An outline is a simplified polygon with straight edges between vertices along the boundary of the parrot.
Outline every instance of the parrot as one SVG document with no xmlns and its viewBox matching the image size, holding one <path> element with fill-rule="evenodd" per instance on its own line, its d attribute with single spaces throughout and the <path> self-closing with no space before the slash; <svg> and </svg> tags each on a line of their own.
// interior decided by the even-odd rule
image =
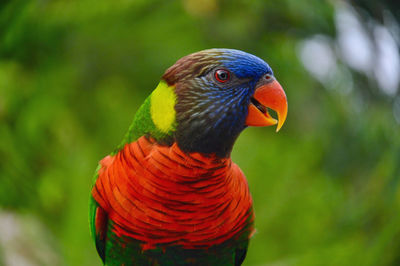
<svg viewBox="0 0 400 266">
<path fill-rule="evenodd" d="M 255 231 L 253 203 L 246 177 L 238 166 L 231 159 L 232 148 L 240 133 L 249 126 L 276 126 L 276 131 L 280 130 L 286 119 L 288 107 L 285 91 L 275 77 L 271 68 L 265 61 L 254 55 L 235 49 L 213 48 L 186 55 L 166 70 L 157 86 L 145 100 L 133 117 L 133 121 L 121 143 L 114 151 L 100 161 L 96 171 L 90 197 L 89 220 L 92 236 L 98 253 L 104 265 L 241 265 L 245 259 L 249 242 Z M 271 109 L 276 114 L 270 115 Z"/>
</svg>

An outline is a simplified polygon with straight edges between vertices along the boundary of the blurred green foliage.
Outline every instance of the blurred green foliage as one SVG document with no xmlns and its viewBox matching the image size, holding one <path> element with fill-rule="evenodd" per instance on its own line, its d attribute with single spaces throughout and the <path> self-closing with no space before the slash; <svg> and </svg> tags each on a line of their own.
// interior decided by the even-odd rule
<svg viewBox="0 0 400 266">
<path fill-rule="evenodd" d="M 88 230 L 87 206 L 93 174 L 98 160 L 112 151 L 122 139 L 139 105 L 157 84 L 164 70 L 185 54 L 212 47 L 237 48 L 254 54 L 268 61 L 286 91 L 289 103 L 289 116 L 281 132 L 275 134 L 273 128 L 249 128 L 241 135 L 231 155 L 247 175 L 254 199 L 257 231 L 251 243 L 245 265 L 398 265 L 400 244 L 400 128 L 393 118 L 391 100 L 380 93 L 354 72 L 355 90 L 346 94 L 340 90 L 348 84 L 338 82 L 338 89 L 328 90 L 306 72 L 297 55 L 298 43 L 306 37 L 319 33 L 334 37 L 334 8 L 330 2 L 317 0 L 249 1 L 217 1 L 213 0 L 163 1 L 158 0 L 78 1 L 14 0 L 0 3 L 0 208 L 38 217 L 58 242 L 55 248 L 60 254 L 62 265 L 100 265 Z"/>
</svg>

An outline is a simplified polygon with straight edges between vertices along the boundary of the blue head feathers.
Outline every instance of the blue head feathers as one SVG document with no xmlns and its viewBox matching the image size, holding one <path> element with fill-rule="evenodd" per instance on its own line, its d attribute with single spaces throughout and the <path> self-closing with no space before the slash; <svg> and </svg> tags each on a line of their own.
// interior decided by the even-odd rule
<svg viewBox="0 0 400 266">
<path fill-rule="evenodd" d="M 272 70 L 268 64 L 264 61 L 258 57 L 248 53 L 239 50 L 231 49 L 214 49 L 221 53 L 221 55 L 216 57 L 224 66 L 230 70 L 239 78 L 246 78 L 250 77 L 259 78 L 263 75 L 267 73 L 273 75 Z"/>
<path fill-rule="evenodd" d="M 163 78 L 170 86 L 174 86 L 177 99 L 175 107 L 177 127 L 173 137 L 182 150 L 189 152 L 214 153 L 221 157 L 229 156 L 234 142 L 239 134 L 245 127 L 245 121 L 248 111 L 248 106 L 256 85 L 262 76 L 268 74 L 272 75 L 272 70 L 266 62 L 255 56 L 235 49 L 209 49 L 188 55 L 179 60 L 164 73 Z"/>
</svg>

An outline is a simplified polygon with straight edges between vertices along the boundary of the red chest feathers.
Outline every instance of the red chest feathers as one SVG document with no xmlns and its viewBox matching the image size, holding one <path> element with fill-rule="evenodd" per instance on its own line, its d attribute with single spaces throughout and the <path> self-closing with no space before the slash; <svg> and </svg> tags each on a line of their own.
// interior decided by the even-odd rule
<svg viewBox="0 0 400 266">
<path fill-rule="evenodd" d="M 218 244 L 246 233 L 250 236 L 253 230 L 251 225 L 253 221 L 252 202 L 246 179 L 239 167 L 229 159 L 217 159 L 213 157 L 205 157 L 199 154 L 184 154 L 175 143 L 170 147 L 160 146 L 142 136 L 138 141 L 128 144 L 114 156 L 107 156 L 102 160 L 98 178 L 92 192 L 93 197 L 108 214 L 109 219 L 113 221 L 113 230 L 119 236 L 131 237 L 146 243 L 144 248 L 152 248 L 159 244 L 166 244 L 181 245 L 187 248 L 207 247 Z"/>
</svg>

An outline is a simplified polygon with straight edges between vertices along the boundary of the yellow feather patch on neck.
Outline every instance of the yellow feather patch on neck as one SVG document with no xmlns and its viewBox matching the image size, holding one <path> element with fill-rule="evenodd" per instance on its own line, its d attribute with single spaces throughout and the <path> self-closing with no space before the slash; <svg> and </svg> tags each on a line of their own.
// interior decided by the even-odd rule
<svg viewBox="0 0 400 266">
<path fill-rule="evenodd" d="M 151 95 L 151 107 L 150 109 L 151 117 L 154 123 L 159 130 L 166 133 L 173 129 L 174 124 L 175 120 L 175 108 L 174 108 L 176 101 L 176 96 L 174 92 L 174 87 L 169 87 L 165 81 L 161 81 Z"/>
</svg>

